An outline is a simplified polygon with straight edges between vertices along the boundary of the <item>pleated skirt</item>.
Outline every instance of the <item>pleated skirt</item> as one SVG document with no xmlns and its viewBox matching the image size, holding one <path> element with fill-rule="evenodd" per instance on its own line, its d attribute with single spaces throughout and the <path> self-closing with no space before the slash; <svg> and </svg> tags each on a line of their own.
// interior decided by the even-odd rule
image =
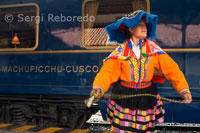
<svg viewBox="0 0 200 133">
<path fill-rule="evenodd" d="M 107 120 L 111 123 L 111 127 L 112 131 L 119 133 L 135 133 L 133 132 L 142 133 L 148 133 L 155 131 L 155 128 L 156 124 L 165 122 L 164 121 L 164 113 L 163 104 L 161 100 L 157 97 L 147 96 L 138 96 L 140 97 L 135 97 L 123 99 L 118 99 L 112 98 L 108 100 L 107 116 Z M 113 86 L 111 95 L 116 94 L 125 95 L 146 94 L 151 94 L 159 96 L 156 86 L 152 83 L 149 87 L 141 88 L 136 90 L 135 88 L 130 88 L 121 84 L 120 81 Z"/>
</svg>

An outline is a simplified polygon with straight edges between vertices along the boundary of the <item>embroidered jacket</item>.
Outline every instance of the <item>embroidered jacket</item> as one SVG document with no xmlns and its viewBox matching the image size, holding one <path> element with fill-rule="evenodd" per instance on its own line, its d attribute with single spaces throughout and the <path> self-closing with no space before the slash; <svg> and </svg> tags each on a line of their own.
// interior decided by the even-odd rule
<svg viewBox="0 0 200 133">
<path fill-rule="evenodd" d="M 139 68 L 141 67 L 141 71 L 140 79 L 139 83 L 143 83 L 152 81 L 153 82 L 164 83 L 164 77 L 171 82 L 176 91 L 181 94 L 181 93 L 186 91 L 190 93 L 188 84 L 185 78 L 183 73 L 180 70 L 178 66 L 172 58 L 167 54 L 157 45 L 152 41 L 146 39 L 142 42 L 141 57 L 141 66 L 140 65 L 140 59 L 137 59 L 134 53 L 133 54 L 132 45 L 129 39 L 124 43 L 122 44 L 118 47 L 106 58 L 102 67 L 98 74 L 97 74 L 93 83 L 93 89 L 97 88 L 101 88 L 102 89 L 104 93 L 109 89 L 111 85 L 119 80 L 119 79 L 127 82 L 131 82 L 138 83 L 139 77 Z"/>
</svg>

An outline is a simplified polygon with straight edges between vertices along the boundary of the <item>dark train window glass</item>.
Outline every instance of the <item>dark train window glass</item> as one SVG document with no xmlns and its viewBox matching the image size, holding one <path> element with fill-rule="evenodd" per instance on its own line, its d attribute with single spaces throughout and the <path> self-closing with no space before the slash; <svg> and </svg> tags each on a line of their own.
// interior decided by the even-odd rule
<svg viewBox="0 0 200 133">
<path fill-rule="evenodd" d="M 88 17 L 88 21 L 82 21 L 82 44 L 87 48 L 112 48 L 117 45 L 115 42 L 109 42 L 108 39 L 107 35 L 105 31 L 105 26 L 112 23 L 116 21 L 122 17 L 126 14 L 128 14 L 136 10 L 142 10 L 150 12 L 149 11 L 149 1 L 147 0 L 88 0 L 83 3 L 83 16 L 81 17 Z"/>
<path fill-rule="evenodd" d="M 151 13 L 156 14 L 158 15 L 158 19 L 157 32 L 158 36 L 156 37 L 154 41 L 163 48 L 175 49 L 180 48 L 185 48 L 183 49 L 189 48 L 200 48 L 200 7 L 199 9 L 200 1 L 198 0 L 182 0 L 184 1 L 176 0 L 162 0 L 162 2 L 159 1 L 161 0 L 151 0 Z M 190 51 L 189 49 L 187 50 Z"/>
<path fill-rule="evenodd" d="M 38 37 L 38 20 L 37 22 L 39 11 L 38 6 L 35 4 L 19 4 L 21 5 L 16 5 L 0 6 L 0 51 L 4 51 L 33 50 L 37 47 Z"/>
</svg>

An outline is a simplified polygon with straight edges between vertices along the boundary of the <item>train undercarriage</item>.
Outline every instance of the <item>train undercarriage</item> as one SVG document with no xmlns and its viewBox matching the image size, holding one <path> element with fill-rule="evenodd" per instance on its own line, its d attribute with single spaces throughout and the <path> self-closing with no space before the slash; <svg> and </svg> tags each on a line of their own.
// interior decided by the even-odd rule
<svg viewBox="0 0 200 133">
<path fill-rule="evenodd" d="M 84 101 L 87 97 L 73 96 L 57 96 L 49 95 L 51 96 L 43 95 L 0 95 L 0 121 L 1 123 L 5 123 L 22 124 L 20 125 L 28 124 L 41 126 L 45 127 L 46 126 L 57 126 L 70 128 L 74 129 L 81 128 L 85 125 L 85 123 L 90 117 L 90 116 L 98 111 L 98 107 L 92 106 L 94 107 L 88 108 L 85 106 Z"/>
</svg>

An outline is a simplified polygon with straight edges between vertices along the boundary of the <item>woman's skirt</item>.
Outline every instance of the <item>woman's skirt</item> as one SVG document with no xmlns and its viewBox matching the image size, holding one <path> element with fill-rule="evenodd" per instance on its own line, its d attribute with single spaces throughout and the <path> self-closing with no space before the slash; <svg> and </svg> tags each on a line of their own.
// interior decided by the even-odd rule
<svg viewBox="0 0 200 133">
<path fill-rule="evenodd" d="M 140 96 L 136 97 L 121 99 L 117 99 L 113 98 L 109 99 L 108 103 L 107 114 L 107 119 L 111 124 L 111 130 L 119 133 L 146 132 L 151 132 L 155 130 L 155 128 L 156 124 L 165 122 L 164 121 L 164 110 L 162 106 L 163 105 L 162 101 L 158 98 L 150 96 Z M 150 82 L 145 84 L 139 85 L 137 91 L 136 91 L 135 87 L 123 81 L 118 81 L 114 86 L 112 89 L 112 96 L 115 94 L 125 95 L 146 94 L 151 94 L 159 96 L 156 86 L 152 83 Z"/>
</svg>

